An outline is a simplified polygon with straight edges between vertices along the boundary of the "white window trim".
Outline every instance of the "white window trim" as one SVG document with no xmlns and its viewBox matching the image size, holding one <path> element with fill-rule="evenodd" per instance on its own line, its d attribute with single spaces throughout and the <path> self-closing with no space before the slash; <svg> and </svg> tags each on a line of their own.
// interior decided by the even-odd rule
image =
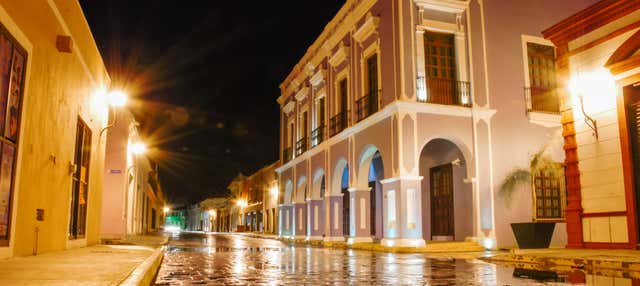
<svg viewBox="0 0 640 286">
<path fill-rule="evenodd" d="M 336 80 L 334 84 L 334 91 L 335 97 L 334 104 L 335 102 L 334 109 L 334 116 L 338 114 L 338 109 L 341 112 L 346 112 L 351 109 L 350 90 L 350 75 L 349 73 L 350 67 L 348 64 L 345 68 L 336 75 Z M 346 97 L 347 99 L 347 110 L 340 110 L 340 82 L 346 78 L 347 84 L 347 89 L 346 87 L 347 93 Z"/>
<path fill-rule="evenodd" d="M 379 39 L 373 43 L 366 48 L 363 52 L 360 60 L 361 78 L 360 82 L 361 84 L 362 96 L 366 96 L 367 80 L 368 80 L 367 75 L 367 59 L 375 54 L 377 58 L 377 82 L 378 90 L 381 90 L 382 85 L 381 76 L 381 57 L 379 43 Z M 380 97 L 380 93 L 378 96 Z"/>
<path fill-rule="evenodd" d="M 554 48 L 554 55 L 556 48 L 551 41 L 540 37 L 522 34 L 521 37 L 522 52 L 523 72 L 524 80 L 523 93 L 525 87 L 530 87 L 531 85 L 529 71 L 528 56 L 528 52 L 527 43 L 533 43 L 543 45 L 550 46 Z M 527 113 L 527 117 L 530 123 L 539 125 L 550 128 L 557 127 L 561 127 L 561 116 L 558 114 L 552 114 L 532 111 Z M 525 101 L 525 104 L 528 109 L 532 107 Z"/>
<path fill-rule="evenodd" d="M 318 114 L 320 99 L 325 98 L 325 102 L 324 117 L 326 121 L 327 119 L 327 108 L 326 103 L 327 105 L 326 96 L 326 88 L 322 88 L 318 90 L 313 92 L 314 96 L 312 118 L 312 128 L 311 132 L 319 127 L 320 125 L 318 122 Z"/>
<path fill-rule="evenodd" d="M 464 28 L 452 23 L 423 19 L 422 25 L 418 25 L 416 30 L 417 62 L 417 75 L 424 77 L 426 76 L 425 57 L 426 55 L 424 49 L 424 33 L 431 32 L 453 34 L 454 38 L 454 46 L 456 61 L 456 80 L 461 81 L 469 81 L 468 53 L 467 48 L 467 35 L 463 29 Z"/>
</svg>

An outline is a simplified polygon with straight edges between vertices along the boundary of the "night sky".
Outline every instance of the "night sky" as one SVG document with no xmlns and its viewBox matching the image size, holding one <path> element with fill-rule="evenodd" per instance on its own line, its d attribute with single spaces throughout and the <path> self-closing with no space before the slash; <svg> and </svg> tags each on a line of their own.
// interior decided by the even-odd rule
<svg viewBox="0 0 640 286">
<path fill-rule="evenodd" d="M 128 107 L 141 124 L 141 132 L 151 149 L 149 156 L 160 165 L 160 174 L 165 194 L 173 204 L 193 203 L 208 197 L 226 194 L 226 185 L 240 172 L 247 175 L 278 159 L 279 109 L 276 100 L 280 93 L 278 86 L 344 2 L 343 0 L 301 1 L 175 1 L 165 0 L 143 1 L 119 0 L 98 1 L 80 0 L 83 10 L 111 77 L 113 86 L 125 88 L 132 98 Z"/>
</svg>

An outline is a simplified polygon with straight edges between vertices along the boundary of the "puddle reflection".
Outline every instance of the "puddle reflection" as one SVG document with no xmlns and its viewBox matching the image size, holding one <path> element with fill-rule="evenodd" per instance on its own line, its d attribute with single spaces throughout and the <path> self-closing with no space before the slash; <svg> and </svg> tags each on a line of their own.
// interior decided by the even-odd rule
<svg viewBox="0 0 640 286">
<path fill-rule="evenodd" d="M 321 248 L 306 246 L 294 246 L 271 240 L 254 239 L 241 236 L 221 235 L 184 234 L 175 238 L 166 249 L 164 261 L 157 278 L 156 285 L 188 285 L 195 284 L 218 285 L 282 285 L 286 284 L 299 285 L 360 285 L 364 284 L 375 285 L 569 285 L 573 284 L 605 286 L 640 285 L 639 274 L 617 271 L 600 271 L 589 273 L 569 268 L 538 269 L 531 265 L 497 265 L 470 258 L 456 258 L 418 254 L 398 254 Z"/>
</svg>

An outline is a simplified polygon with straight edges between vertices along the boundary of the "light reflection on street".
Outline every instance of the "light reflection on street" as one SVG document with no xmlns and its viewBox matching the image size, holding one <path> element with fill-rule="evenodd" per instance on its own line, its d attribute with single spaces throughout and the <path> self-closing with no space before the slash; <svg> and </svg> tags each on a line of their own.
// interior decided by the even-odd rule
<svg viewBox="0 0 640 286">
<path fill-rule="evenodd" d="M 566 270 L 543 271 L 519 267 L 495 265 L 478 260 L 469 255 L 456 259 L 447 255 L 399 254 L 312 247 L 299 245 L 293 246 L 275 240 L 251 238 L 239 235 L 182 233 L 174 237 L 166 249 L 164 261 L 157 277 L 156 285 L 184 285 L 195 284 L 218 285 L 351 285 L 547 285 L 565 285 L 575 283 L 585 285 L 630 285 L 639 281 L 629 279 L 629 275 L 624 273 L 615 277 L 608 277 L 601 273 L 596 276 L 570 269 Z"/>
</svg>

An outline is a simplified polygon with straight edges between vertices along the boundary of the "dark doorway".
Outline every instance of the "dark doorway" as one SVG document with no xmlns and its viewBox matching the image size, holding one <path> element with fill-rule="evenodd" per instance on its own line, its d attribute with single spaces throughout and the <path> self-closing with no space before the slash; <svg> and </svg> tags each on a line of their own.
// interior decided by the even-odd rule
<svg viewBox="0 0 640 286">
<path fill-rule="evenodd" d="M 434 240 L 453 240 L 454 236 L 454 223 L 453 200 L 453 191 L 452 168 L 451 163 L 430 168 L 430 177 L 431 212 L 432 238 Z"/>
<path fill-rule="evenodd" d="M 343 195 L 343 226 L 342 230 L 344 236 L 350 236 L 350 194 L 348 190 L 349 180 L 349 172 L 348 167 L 345 167 L 343 172 L 341 184 L 341 192 Z"/>
<path fill-rule="evenodd" d="M 634 191 L 636 218 L 640 212 L 640 87 L 635 85 L 631 85 L 624 88 L 624 100 L 626 112 L 626 117 L 628 133 L 629 146 L 631 153 L 631 166 L 634 184 Z M 636 219 L 636 229 L 640 234 L 640 219 Z"/>
<path fill-rule="evenodd" d="M 72 185 L 71 212 L 69 228 L 69 239 L 84 238 L 86 231 L 86 224 L 88 192 L 88 186 L 91 149 L 91 131 L 87 125 L 78 117 L 76 136 L 74 160 L 73 162 L 75 168 L 72 177 Z"/>
</svg>

